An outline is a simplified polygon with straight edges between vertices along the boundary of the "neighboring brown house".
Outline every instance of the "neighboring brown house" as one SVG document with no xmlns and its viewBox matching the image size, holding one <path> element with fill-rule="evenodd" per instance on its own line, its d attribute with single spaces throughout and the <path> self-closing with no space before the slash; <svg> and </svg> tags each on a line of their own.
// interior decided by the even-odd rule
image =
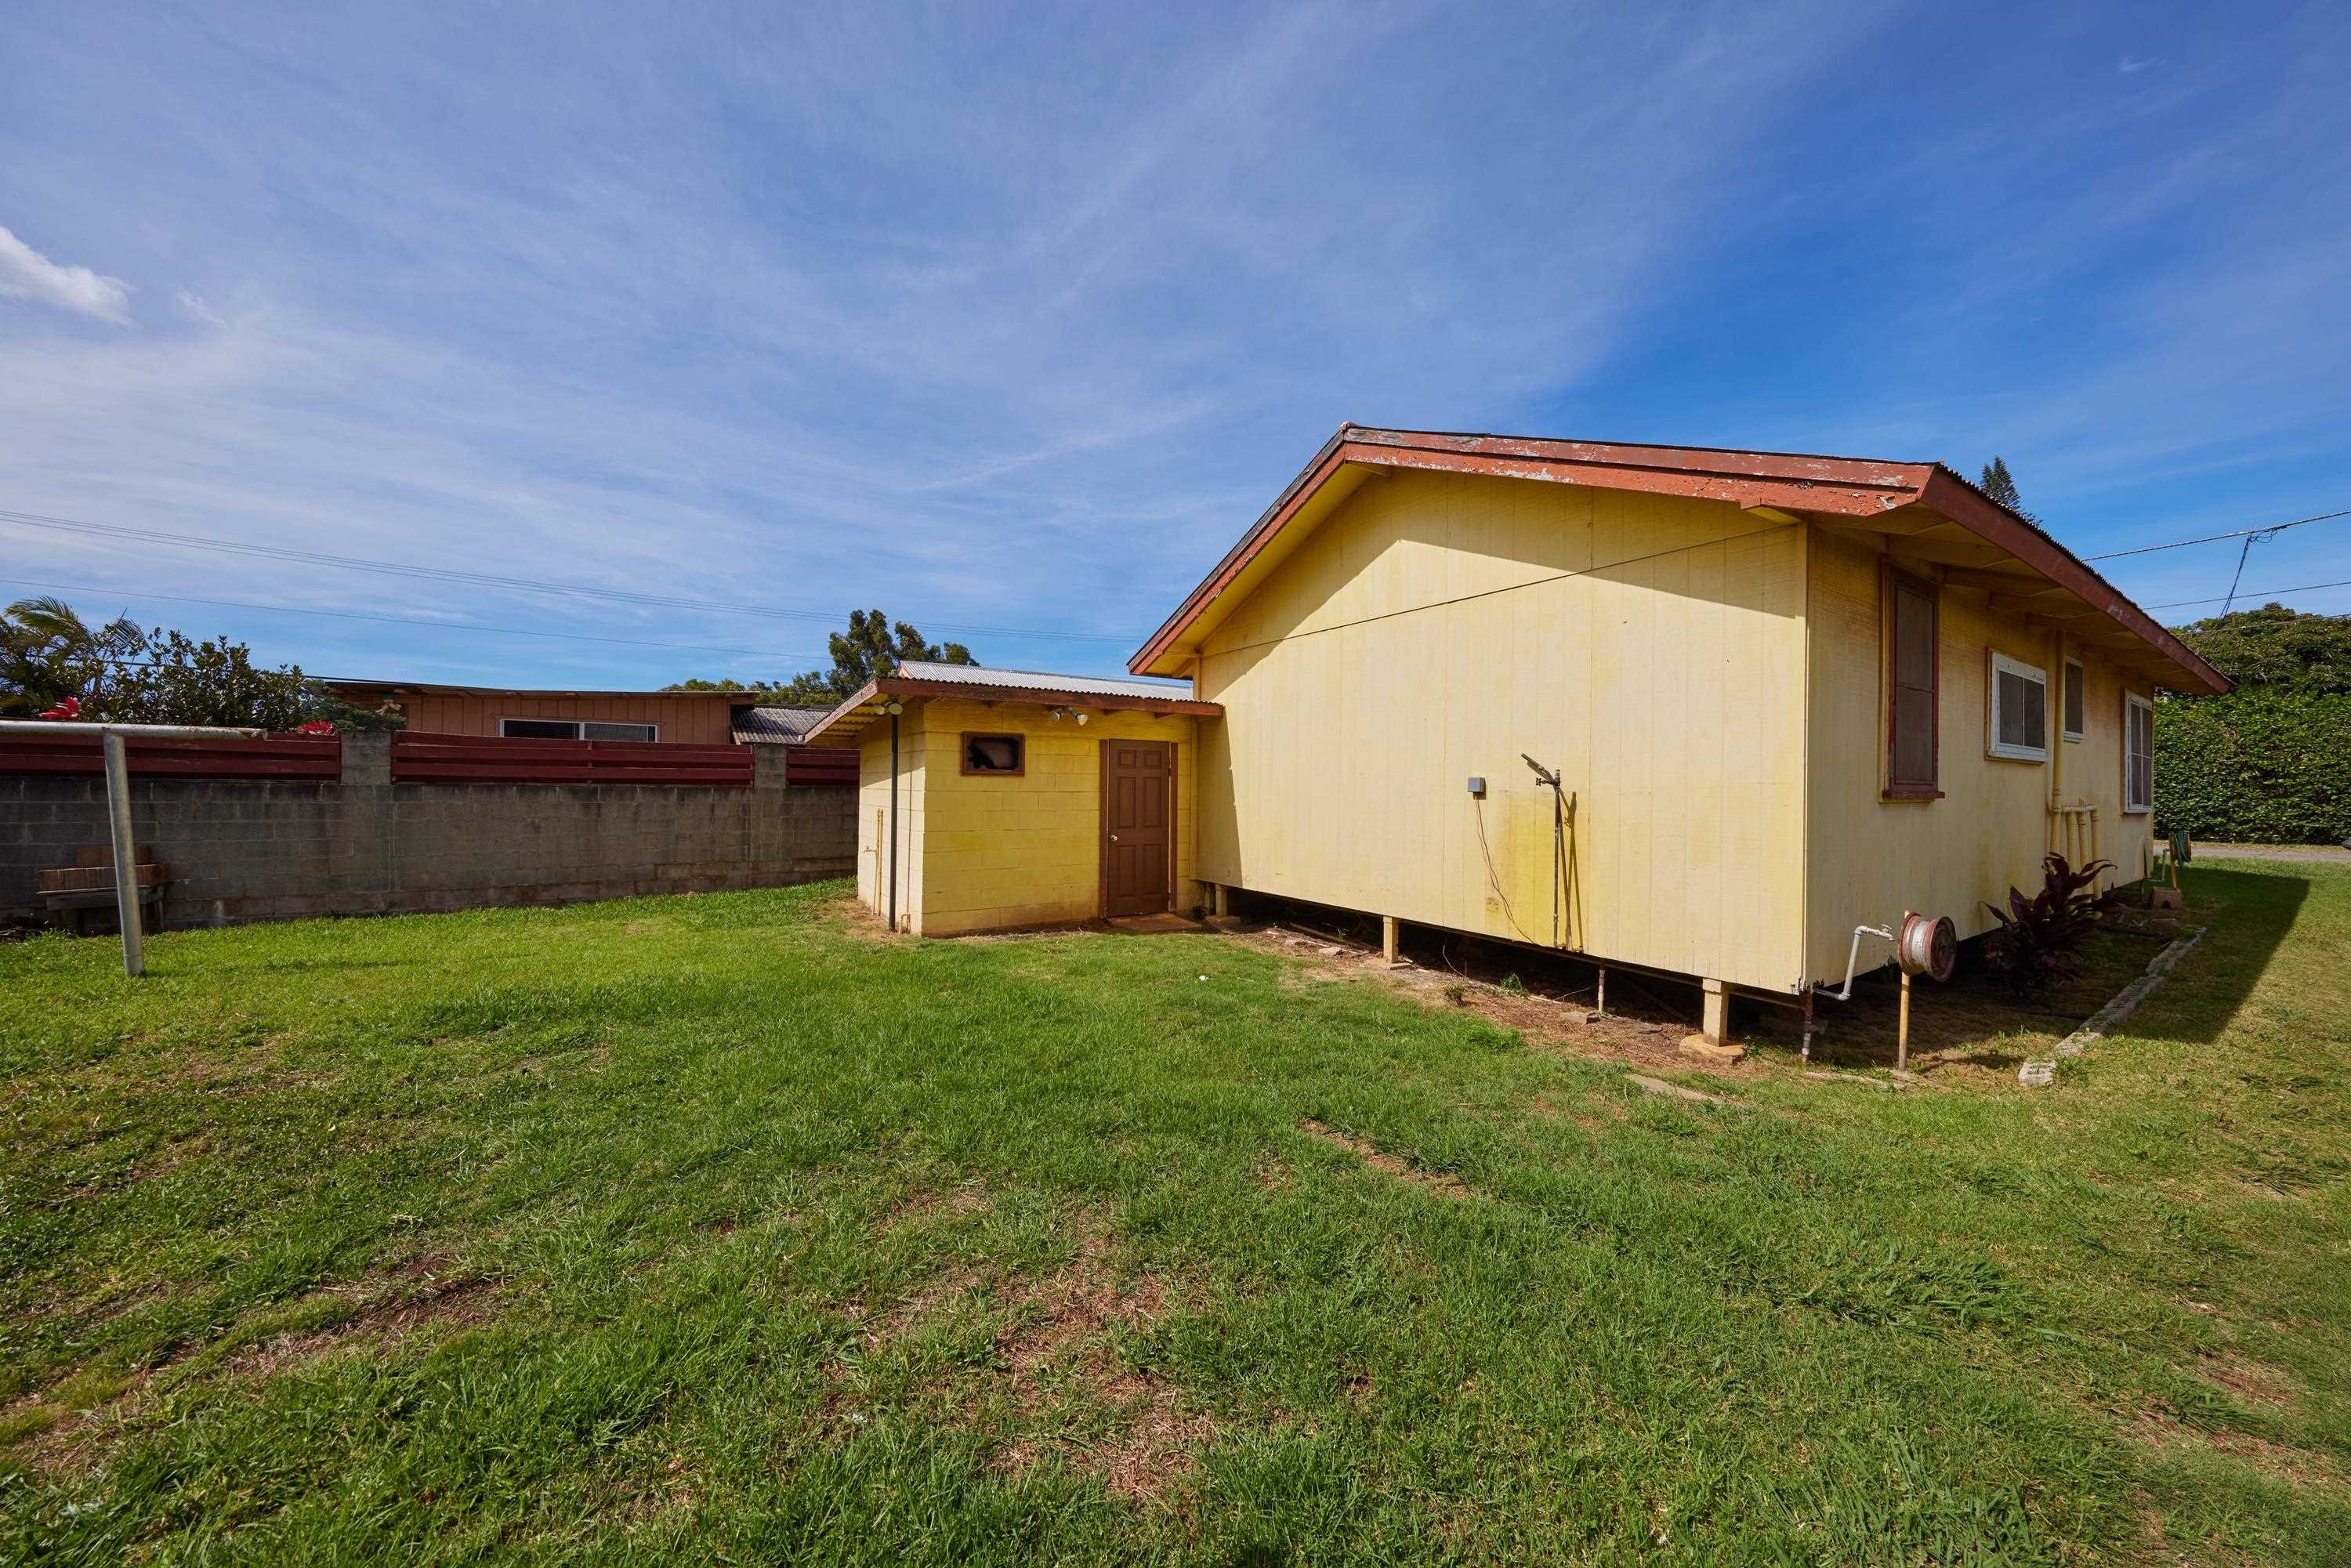
<svg viewBox="0 0 2351 1568">
<path fill-rule="evenodd" d="M 340 680 L 324 684 L 353 705 L 397 710 L 411 731 L 457 735 L 705 745 L 800 743 L 802 730 L 826 710 L 758 706 L 747 693 L 731 692 L 549 690 L 484 687 L 404 682 Z"/>
</svg>

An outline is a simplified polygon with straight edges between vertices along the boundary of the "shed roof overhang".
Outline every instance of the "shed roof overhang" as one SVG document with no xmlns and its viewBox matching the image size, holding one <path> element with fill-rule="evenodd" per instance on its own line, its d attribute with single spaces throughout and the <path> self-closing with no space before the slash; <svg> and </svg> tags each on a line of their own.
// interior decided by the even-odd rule
<svg viewBox="0 0 2351 1568">
<path fill-rule="evenodd" d="M 2185 692 L 2212 694 L 2230 690 L 2230 681 L 2036 525 L 1994 502 L 1945 465 L 1808 455 L 1375 429 L 1344 424 L 1128 663 L 1135 674 L 1186 674 L 1209 635 L 1312 531 L 1368 479 L 1401 469 L 1589 486 L 1721 501 L 1774 521 L 1806 521 L 1870 538 L 1891 556 L 1926 564 L 1949 585 L 1989 592 L 1993 605 L 2094 647 L 2157 685 Z"/>
<path fill-rule="evenodd" d="M 810 744 L 847 746 L 886 712 L 890 701 L 937 697 L 963 698 L 990 705 L 1004 704 L 1092 711 L 1141 711 L 1159 716 L 1213 717 L 1223 714 L 1223 705 L 1189 698 L 1014 686 L 996 683 L 892 675 L 873 678 L 804 733 Z"/>
</svg>

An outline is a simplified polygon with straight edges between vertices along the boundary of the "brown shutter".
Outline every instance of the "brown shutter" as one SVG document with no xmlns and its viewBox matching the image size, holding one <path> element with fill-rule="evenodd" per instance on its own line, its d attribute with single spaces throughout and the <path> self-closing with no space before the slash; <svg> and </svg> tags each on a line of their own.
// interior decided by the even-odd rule
<svg viewBox="0 0 2351 1568">
<path fill-rule="evenodd" d="M 1889 656 L 1888 787 L 1893 793 L 1932 793 L 1938 786 L 1937 684 L 1938 667 L 1938 604 L 1933 585 L 1890 569 L 1886 574 L 1889 612 Z"/>
</svg>

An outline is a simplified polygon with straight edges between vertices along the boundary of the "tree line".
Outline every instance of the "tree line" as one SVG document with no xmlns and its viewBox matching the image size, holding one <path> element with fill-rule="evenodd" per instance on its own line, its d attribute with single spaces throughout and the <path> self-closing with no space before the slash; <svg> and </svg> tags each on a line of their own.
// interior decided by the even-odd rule
<svg viewBox="0 0 2351 1568">
<path fill-rule="evenodd" d="M 58 711 L 89 721 L 237 727 L 283 731 L 322 721 L 342 729 L 401 727 L 400 716 L 350 704 L 293 664 L 268 669 L 256 663 L 247 645 L 219 635 L 200 641 L 176 630 L 143 627 L 124 615 L 94 626 L 61 599 L 44 597 L 20 600 L 0 612 L 0 718 L 22 719 Z M 831 706 L 906 659 L 971 666 L 978 662 L 961 643 L 930 643 L 914 626 L 873 610 L 852 612 L 846 631 L 830 634 L 831 666 L 775 681 L 690 679 L 661 689 L 738 693 L 776 706 Z"/>
</svg>

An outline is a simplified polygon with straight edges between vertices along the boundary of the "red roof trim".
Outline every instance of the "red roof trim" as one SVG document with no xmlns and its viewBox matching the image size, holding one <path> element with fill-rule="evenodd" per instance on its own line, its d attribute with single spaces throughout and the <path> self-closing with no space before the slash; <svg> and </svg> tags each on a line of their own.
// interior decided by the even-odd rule
<svg viewBox="0 0 2351 1568">
<path fill-rule="evenodd" d="M 1579 484 L 1834 516 L 1873 516 L 1921 503 L 2006 550 L 2110 616 L 2178 665 L 2195 689 L 2227 691 L 2229 682 L 2044 532 L 1999 506 L 1939 464 L 1879 461 L 1825 455 L 1375 429 L 1344 424 L 1127 664 L 1132 673 L 1144 674 L 1261 552 L 1324 484 L 1346 463 Z"/>
</svg>

